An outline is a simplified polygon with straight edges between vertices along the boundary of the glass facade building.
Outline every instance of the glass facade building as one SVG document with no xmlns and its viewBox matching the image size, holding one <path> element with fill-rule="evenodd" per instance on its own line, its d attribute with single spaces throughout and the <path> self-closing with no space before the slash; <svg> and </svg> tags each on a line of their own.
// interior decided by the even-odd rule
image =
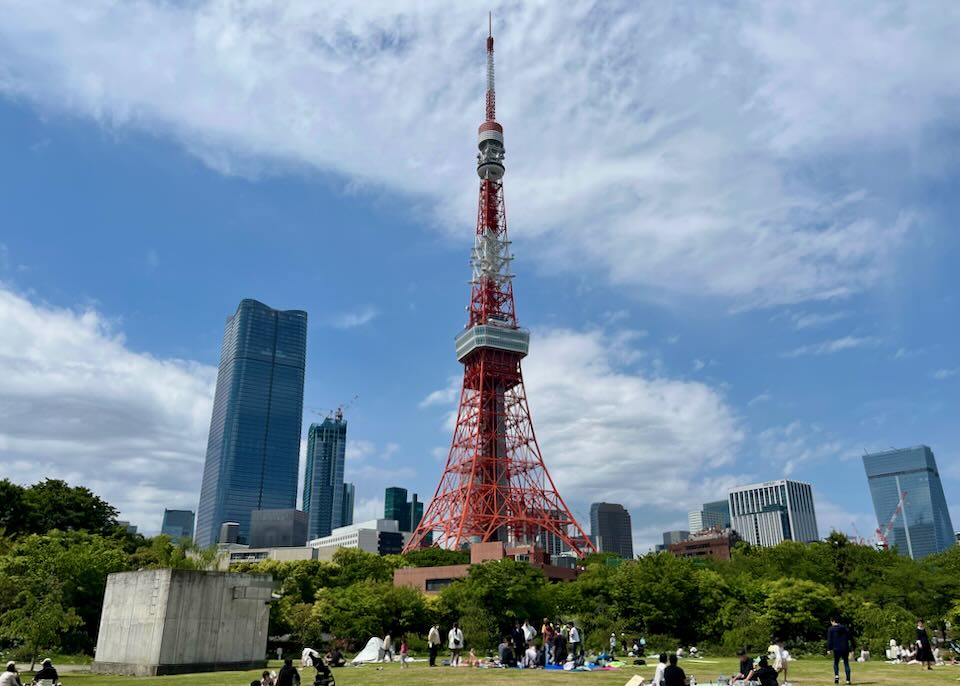
<svg viewBox="0 0 960 686">
<path fill-rule="evenodd" d="M 255 300 L 245 299 L 226 323 L 221 353 L 196 526 L 196 542 L 203 547 L 216 543 L 222 522 L 237 522 L 237 542 L 245 543 L 249 535 L 251 511 L 261 509 L 293 509 L 296 503 L 306 350 L 307 312 L 275 310 Z"/>
<path fill-rule="evenodd" d="M 423 516 L 424 504 L 418 499 L 418 495 L 414 492 L 411 502 L 407 500 L 407 490 L 399 487 L 389 487 L 385 490 L 384 507 L 384 518 L 397 520 L 401 532 L 414 532 Z"/>
<path fill-rule="evenodd" d="M 165 509 L 162 522 L 161 530 L 161 534 L 168 535 L 175 541 L 185 538 L 192 540 L 194 532 L 195 514 L 193 511 L 183 510 L 173 510 Z"/>
<path fill-rule="evenodd" d="M 715 513 L 722 518 L 721 528 L 731 528 L 731 519 L 730 514 L 729 503 L 726 499 L 722 500 L 703 503 L 702 511 L 706 513 Z"/>
<path fill-rule="evenodd" d="M 629 512 L 620 504 L 606 503 L 592 503 L 590 513 L 590 520 L 591 524 L 590 535 L 598 546 L 601 552 L 613 552 L 628 560 L 633 559 L 632 525 Z"/>
<path fill-rule="evenodd" d="M 945 550 L 954 543 L 954 532 L 941 481 L 933 452 L 928 446 L 910 447 L 863 455 L 863 461 L 879 526 L 883 531 L 896 512 L 902 493 L 904 497 L 901 510 L 896 517 L 887 542 L 901 554 L 917 559 Z"/>
<path fill-rule="evenodd" d="M 345 525 L 343 519 L 345 514 L 344 497 L 345 493 L 344 472 L 347 423 L 343 418 L 342 412 L 338 410 L 334 417 L 326 417 L 322 423 L 310 425 L 308 436 L 302 510 L 308 515 L 308 541 L 329 536 L 332 530 Z M 350 517 L 352 521 L 352 486 L 350 500 Z"/>
<path fill-rule="evenodd" d="M 355 484 L 345 482 L 343 490 L 343 503 L 341 521 L 341 526 L 348 526 L 353 524 L 354 518 L 355 494 Z"/>
<path fill-rule="evenodd" d="M 806 483 L 782 479 L 758 484 L 737 487 L 731 491 L 728 498 L 732 526 L 744 541 L 760 546 L 774 546 L 785 540 L 801 542 L 811 542 L 819 540 L 819 536 L 811 485 Z"/>
</svg>

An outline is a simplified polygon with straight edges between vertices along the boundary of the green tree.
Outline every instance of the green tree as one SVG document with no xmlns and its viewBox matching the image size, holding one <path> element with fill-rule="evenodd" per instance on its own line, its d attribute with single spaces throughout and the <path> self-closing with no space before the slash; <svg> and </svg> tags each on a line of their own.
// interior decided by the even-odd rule
<svg viewBox="0 0 960 686">
<path fill-rule="evenodd" d="M 85 487 L 72 487 L 62 480 L 48 479 L 25 489 L 22 500 L 26 518 L 25 531 L 41 534 L 55 529 L 63 531 L 76 531 L 83 530 L 103 535 L 109 535 L 115 531 L 117 510 Z"/>
<path fill-rule="evenodd" d="M 342 588 L 320 590 L 308 616 L 298 615 L 305 623 L 309 632 L 320 628 L 356 647 L 362 645 L 372 636 L 382 636 L 389 631 L 395 638 L 405 634 L 417 635 L 426 634 L 433 618 L 423 594 L 415 589 L 407 587 L 395 587 L 389 582 L 361 581 Z M 296 608 L 295 613 L 302 612 L 301 608 Z"/>
<path fill-rule="evenodd" d="M 470 564 L 470 551 L 444 549 L 437 547 L 429 547 L 411 551 L 402 555 L 404 566 L 415 567 L 429 567 Z"/>
<path fill-rule="evenodd" d="M 826 586 L 806 579 L 784 578 L 766 583 L 767 598 L 764 603 L 764 617 L 775 635 L 785 640 L 796 641 L 815 640 L 823 634 L 826 623 L 836 610 L 836 602 L 833 592 Z"/>
<path fill-rule="evenodd" d="M 634 561 L 625 562 L 617 568 L 612 576 L 610 593 L 614 607 L 618 616 L 633 626 L 642 627 L 650 634 L 659 634 L 674 637 L 685 643 L 695 640 L 696 627 L 702 618 L 698 598 L 698 585 L 694 566 L 689 560 L 678 558 L 668 552 L 644 556 Z"/>
<path fill-rule="evenodd" d="M 23 531 L 26 523 L 26 510 L 23 501 L 25 489 L 21 486 L 3 478 L 0 482 L 0 530 L 8 536 L 15 536 Z"/>
<path fill-rule="evenodd" d="M 456 581 L 442 591 L 440 597 L 439 610 L 447 626 L 456 620 L 461 623 L 464 633 L 465 643 L 483 649 L 491 648 L 499 644 L 499 639 L 518 622 L 528 619 L 535 624 L 543 616 L 555 616 L 555 607 L 550 606 L 551 595 L 546 592 L 547 582 L 541 571 L 527 563 L 504 559 L 471 566 L 467 577 Z"/>
</svg>

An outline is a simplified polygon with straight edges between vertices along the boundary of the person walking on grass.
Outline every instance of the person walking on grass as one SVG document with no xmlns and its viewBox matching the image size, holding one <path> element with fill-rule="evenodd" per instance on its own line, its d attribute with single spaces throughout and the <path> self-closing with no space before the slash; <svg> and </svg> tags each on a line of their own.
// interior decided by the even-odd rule
<svg viewBox="0 0 960 686">
<path fill-rule="evenodd" d="M 932 666 L 935 661 L 928 633 L 925 628 L 924 621 L 920 618 L 917 623 L 916 634 L 916 646 L 917 648 L 915 658 L 923 666 L 928 670 L 932 670 Z"/>
<path fill-rule="evenodd" d="M 286 658 L 280 670 L 276 682 L 276 686 L 299 686 L 301 682 L 300 676 L 293 664 L 292 659 Z"/>
<path fill-rule="evenodd" d="M 849 629 L 844 625 L 840 623 L 838 617 L 831 618 L 831 625 L 828 630 L 827 635 L 828 651 L 832 651 L 833 659 L 834 683 L 839 685 L 839 664 L 841 660 L 843 661 L 846 680 L 846 684 L 851 684 L 851 671 L 849 661 L 849 655 L 851 648 L 851 638 Z"/>
<path fill-rule="evenodd" d="M 389 631 L 385 635 L 383 641 L 383 649 L 384 653 L 383 657 L 383 661 L 388 661 L 392 662 L 394 654 L 393 647 L 393 640 L 391 635 Z"/>
<path fill-rule="evenodd" d="M 407 641 L 405 637 L 401 637 L 400 654 L 401 668 L 406 668 L 409 649 Z"/>
<path fill-rule="evenodd" d="M 441 641 L 438 625 L 434 624 L 431 628 L 428 635 L 429 659 L 429 666 L 432 667 L 436 666 L 436 658 L 440 647 Z"/>
<path fill-rule="evenodd" d="M 456 667 L 460 665 L 460 658 L 461 652 L 464 646 L 464 636 L 462 631 L 459 627 L 458 623 L 454 623 L 448 634 L 448 646 L 451 652 L 451 658 L 450 665 Z"/>
</svg>

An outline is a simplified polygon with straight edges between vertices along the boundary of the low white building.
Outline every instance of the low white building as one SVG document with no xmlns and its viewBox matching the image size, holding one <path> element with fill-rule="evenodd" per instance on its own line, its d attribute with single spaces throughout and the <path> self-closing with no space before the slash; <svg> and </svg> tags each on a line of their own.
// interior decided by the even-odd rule
<svg viewBox="0 0 960 686">
<path fill-rule="evenodd" d="M 308 541 L 307 546 L 317 550 L 317 559 L 330 560 L 339 548 L 353 548 L 380 555 L 396 554 L 401 552 L 411 534 L 400 531 L 398 521 L 390 519 L 376 519 L 336 528 L 327 536 Z"/>
</svg>

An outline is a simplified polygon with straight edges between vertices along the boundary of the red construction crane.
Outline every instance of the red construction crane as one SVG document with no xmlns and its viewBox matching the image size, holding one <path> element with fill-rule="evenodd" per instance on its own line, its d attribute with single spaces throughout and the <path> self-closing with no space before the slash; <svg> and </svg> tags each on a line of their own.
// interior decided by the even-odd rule
<svg viewBox="0 0 960 686">
<path fill-rule="evenodd" d="M 907 491 L 902 491 L 897 505 L 888 522 L 882 530 L 878 527 L 876 530 L 878 544 L 883 550 L 889 549 L 889 537 L 894 525 L 895 521 L 900 514 L 906 501 L 907 495 Z"/>
<path fill-rule="evenodd" d="M 596 550 L 565 504 L 547 470 L 534 433 L 520 366 L 529 349 L 529 332 L 518 325 L 510 269 L 512 258 L 507 232 L 502 178 L 505 170 L 503 126 L 497 122 L 494 80 L 494 43 L 492 27 L 485 44 L 487 50 L 485 121 L 479 126 L 477 168 L 480 181 L 478 216 L 471 261 L 473 273 L 468 323 L 455 340 L 457 359 L 465 366 L 458 416 L 446 465 L 433 499 L 404 549 L 408 551 L 430 543 L 453 549 L 470 543 L 499 541 L 508 545 L 535 544 L 553 535 L 580 556 Z"/>
</svg>

